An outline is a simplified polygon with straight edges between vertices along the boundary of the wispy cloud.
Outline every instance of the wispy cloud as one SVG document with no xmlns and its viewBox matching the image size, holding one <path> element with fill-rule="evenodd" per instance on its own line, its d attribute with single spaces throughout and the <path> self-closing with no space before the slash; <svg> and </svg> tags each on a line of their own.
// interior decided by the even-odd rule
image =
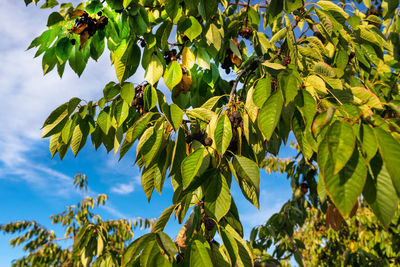
<svg viewBox="0 0 400 267">
<path fill-rule="evenodd" d="M 141 180 L 140 181 L 140 176 L 135 176 L 132 180 L 127 183 L 124 184 L 122 183 L 115 186 L 111 187 L 111 192 L 122 195 L 130 194 L 130 193 L 134 192 L 136 187 L 139 186 L 140 186 Z"/>
<path fill-rule="evenodd" d="M 109 58 L 106 54 L 96 63 L 90 60 L 81 79 L 67 67 L 63 79 L 59 78 L 55 71 L 43 77 L 41 66 L 41 58 L 33 59 L 34 51 L 25 51 L 30 42 L 44 30 L 48 14 L 54 10 L 42 10 L 33 6 L 26 8 L 22 1 L 1 0 L 0 17 L 0 34 L 3 40 L 0 44 L 0 94 L 2 98 L 2 107 L 0 111 L 0 120 L 3 124 L 0 128 L 0 179 L 19 182 L 23 181 L 32 189 L 43 195 L 65 198 L 70 198 L 78 193 L 72 186 L 73 178 L 59 170 L 50 161 L 49 154 L 43 153 L 43 144 L 49 141 L 40 139 L 42 123 L 51 111 L 74 96 L 84 99 L 97 99 L 101 97 L 102 89 L 107 82 L 116 78 L 113 69 L 109 67 Z M 126 216 L 108 204 L 104 209 L 112 215 L 120 217 Z"/>
</svg>

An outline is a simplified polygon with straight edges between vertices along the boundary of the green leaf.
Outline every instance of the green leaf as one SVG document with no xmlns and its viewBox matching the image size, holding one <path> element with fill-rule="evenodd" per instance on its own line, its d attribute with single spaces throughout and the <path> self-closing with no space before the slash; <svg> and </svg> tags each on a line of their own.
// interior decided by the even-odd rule
<svg viewBox="0 0 400 267">
<path fill-rule="evenodd" d="M 324 62 L 318 62 L 314 67 L 314 72 L 315 72 L 321 75 L 327 77 L 334 78 L 336 77 L 336 73 L 333 68 Z"/>
<path fill-rule="evenodd" d="M 41 9 L 52 8 L 58 5 L 59 3 L 55 0 L 46 0 L 46 2 L 40 7 Z M 26 3 L 27 1 L 32 2 L 28 0 L 25 0 Z"/>
<path fill-rule="evenodd" d="M 198 173 L 203 162 L 206 150 L 203 148 L 199 148 L 184 159 L 181 165 L 183 189 L 186 189 L 190 184 Z"/>
<path fill-rule="evenodd" d="M 332 162 L 333 172 L 332 174 L 334 175 L 338 174 L 340 170 L 344 167 L 353 154 L 353 152 L 355 145 L 355 136 L 351 124 L 336 120 L 330 127 L 327 134 L 326 139 L 328 146 L 329 155 Z"/>
<path fill-rule="evenodd" d="M 78 153 L 83 147 L 86 142 L 87 134 L 86 132 L 86 135 L 82 132 L 81 127 L 82 127 L 81 124 L 78 124 L 74 129 L 71 139 L 71 149 L 73 153 L 75 156 L 76 157 Z"/>
<path fill-rule="evenodd" d="M 143 161 L 147 167 L 151 165 L 153 160 L 157 155 L 158 151 L 159 151 L 163 141 L 163 129 L 155 128 L 156 127 L 151 127 L 150 129 L 149 127 L 141 137 L 137 146 L 137 154 L 143 155 L 142 156 Z"/>
<path fill-rule="evenodd" d="M 376 138 L 373 129 L 367 124 L 362 124 L 360 128 L 360 133 L 361 145 L 365 154 L 365 158 L 368 162 L 375 156 L 378 149 L 378 146 Z"/>
<path fill-rule="evenodd" d="M 275 129 L 278 124 L 283 106 L 283 98 L 282 93 L 279 89 L 278 91 L 271 95 L 261 108 L 259 112 L 258 119 L 258 125 L 264 136 L 269 141 Z"/>
<path fill-rule="evenodd" d="M 334 3 L 330 1 L 318 1 L 316 4 L 326 11 L 329 11 L 333 16 L 339 23 L 344 24 L 349 17 L 349 15 L 340 7 Z"/>
<path fill-rule="evenodd" d="M 122 125 L 124 121 L 128 118 L 129 112 L 129 105 L 124 101 L 120 101 L 115 105 L 114 115 L 117 122 L 117 125 L 118 127 Z"/>
<path fill-rule="evenodd" d="M 146 86 L 143 93 L 144 109 L 145 110 L 151 110 L 157 105 L 158 99 L 158 95 L 156 90 L 153 86 L 149 85 L 147 86 Z"/>
<path fill-rule="evenodd" d="M 129 245 L 126 249 L 124 253 L 121 261 L 123 266 L 128 266 L 129 263 L 136 259 L 137 255 L 142 251 L 143 247 L 149 243 L 149 242 L 154 240 L 156 236 L 152 233 L 151 233 L 143 235 L 130 244 Z"/>
<path fill-rule="evenodd" d="M 225 178 L 221 173 L 217 172 L 217 175 L 214 177 L 210 177 L 211 181 L 208 186 L 204 195 L 205 196 L 204 201 L 205 209 L 209 215 L 215 217 L 217 221 L 220 221 L 222 217 L 226 215 L 230 209 L 232 196 L 231 196 L 229 186 Z"/>
<path fill-rule="evenodd" d="M 109 101 L 111 100 L 120 93 L 120 87 L 113 82 L 109 82 L 105 87 L 103 90 L 104 99 L 107 101 Z"/>
<path fill-rule="evenodd" d="M 329 16 L 325 13 L 319 10 L 316 10 L 317 15 L 323 28 L 329 36 L 332 36 L 333 28 L 333 24 Z"/>
<path fill-rule="evenodd" d="M 66 62 L 70 56 L 71 55 L 73 46 L 72 45 L 69 39 L 70 38 L 65 37 L 58 41 L 58 42 L 56 46 L 56 54 L 58 59 L 62 62 Z"/>
<path fill-rule="evenodd" d="M 218 28 L 217 27 L 214 23 L 211 23 L 207 32 L 206 35 L 207 44 L 212 45 L 219 51 L 221 49 L 222 39 L 221 33 L 220 33 Z"/>
<path fill-rule="evenodd" d="M 42 138 L 50 137 L 52 135 L 61 131 L 68 120 L 68 105 L 69 104 L 65 103 L 52 112 L 46 120 L 43 126 L 42 133 Z"/>
<path fill-rule="evenodd" d="M 144 168 L 142 172 L 142 177 L 141 184 L 142 182 L 142 187 L 149 202 L 150 202 L 151 198 L 153 192 L 155 187 L 154 182 L 156 176 L 159 175 L 157 167 L 157 164 L 154 164 L 148 168 Z"/>
<path fill-rule="evenodd" d="M 279 71 L 281 70 L 285 70 L 286 68 L 286 67 L 279 63 L 276 63 L 268 62 L 267 61 L 261 64 L 265 66 L 268 68 Z"/>
<path fill-rule="evenodd" d="M 91 3 L 86 6 L 86 11 L 92 14 L 93 14 L 97 13 L 103 9 L 103 6 L 101 2 L 97 0 L 93 0 L 95 1 L 91 1 Z"/>
<path fill-rule="evenodd" d="M 162 232 L 167 224 L 172 214 L 176 207 L 176 205 L 173 205 L 166 209 L 157 220 L 153 226 L 151 232 L 153 233 Z"/>
<path fill-rule="evenodd" d="M 129 128 L 126 134 L 126 139 L 131 143 L 133 143 L 136 139 L 140 137 L 146 128 L 148 123 L 149 123 L 152 118 L 154 114 L 155 113 L 149 112 L 148 112 L 144 115 L 137 121 L 135 123 L 131 128 Z"/>
<path fill-rule="evenodd" d="M 379 154 L 377 154 L 370 162 L 371 169 L 374 176 L 368 175 L 368 176 L 363 193 L 365 199 L 374 212 L 374 213 L 385 226 L 389 225 L 394 215 L 398 208 L 398 198 L 390 176 L 388 171 Z"/>
<path fill-rule="evenodd" d="M 166 70 L 163 78 L 166 85 L 171 91 L 175 86 L 179 84 L 182 79 L 182 69 L 178 62 L 176 61 L 172 61 Z"/>
<path fill-rule="evenodd" d="M 251 183 L 247 182 L 247 180 L 239 178 L 232 163 L 229 161 L 228 163 L 231 171 L 241 189 L 243 196 L 248 200 L 256 207 L 259 209 L 259 195 L 257 192 L 257 188 Z"/>
<path fill-rule="evenodd" d="M 177 247 L 170 237 L 166 234 L 162 232 L 157 232 L 156 239 L 159 246 L 161 250 L 165 253 L 161 253 L 165 255 L 165 254 L 172 260 L 174 259 L 176 254 L 178 254 L 178 250 Z"/>
<path fill-rule="evenodd" d="M 224 114 L 218 119 L 214 134 L 214 137 L 217 150 L 222 158 L 222 156 L 223 156 L 230 144 L 232 139 L 232 128 L 231 123 L 227 115 L 225 114 Z"/>
<path fill-rule="evenodd" d="M 253 98 L 254 105 L 255 104 L 260 108 L 262 107 L 266 100 L 270 97 L 271 93 L 271 81 L 269 75 L 266 76 L 266 77 L 258 81 L 254 89 Z"/>
<path fill-rule="evenodd" d="M 100 112 L 97 119 L 97 123 L 100 127 L 103 132 L 107 135 L 111 126 L 111 118 L 110 109 L 108 108 L 106 108 Z"/>
<path fill-rule="evenodd" d="M 224 96 L 216 96 L 212 97 L 205 102 L 201 107 L 202 108 L 210 110 L 213 110 L 221 98 L 226 97 Z"/>
<path fill-rule="evenodd" d="M 135 95 L 135 91 L 134 84 L 130 83 L 124 83 L 121 88 L 120 93 L 122 99 L 130 106 L 131 106 L 133 100 Z"/>
<path fill-rule="evenodd" d="M 105 43 L 104 36 L 105 34 L 101 32 L 97 32 L 92 38 L 92 40 L 90 43 L 90 56 L 96 61 L 98 60 L 103 53 L 105 48 Z"/>
<path fill-rule="evenodd" d="M 144 248 L 140 256 L 140 266 L 159 266 L 161 267 L 170 265 L 166 258 L 162 257 L 161 251 L 158 244 L 156 240 L 147 243 Z"/>
<path fill-rule="evenodd" d="M 284 6 L 284 10 L 289 13 L 290 13 L 298 9 L 303 6 L 303 0 L 284 0 L 283 2 Z"/>
<path fill-rule="evenodd" d="M 146 69 L 145 77 L 146 81 L 153 85 L 162 77 L 163 71 L 163 66 L 158 56 L 153 54 L 151 57 L 150 62 Z"/>
<path fill-rule="evenodd" d="M 198 240 L 194 240 L 191 246 L 190 253 L 190 266 L 213 266 L 210 255 L 210 249 L 205 247 L 203 243 L 202 242 Z"/>
<path fill-rule="evenodd" d="M 316 116 L 313 122 L 312 127 L 312 132 L 315 138 L 318 137 L 318 136 L 327 125 L 329 125 L 332 119 L 335 112 L 335 108 L 332 106 L 330 106 L 327 111 L 324 111 Z"/>
<path fill-rule="evenodd" d="M 219 226 L 219 233 L 230 258 L 231 262 L 231 266 L 245 267 L 250 266 L 254 266 L 252 259 L 252 254 L 246 243 L 240 235 L 229 225 L 224 228 Z"/>
<path fill-rule="evenodd" d="M 217 116 L 216 113 L 208 109 L 204 108 L 200 107 L 202 108 L 197 108 L 190 110 L 186 111 L 186 113 L 187 115 L 204 121 L 206 120 L 210 121 L 211 120 Z"/>
<path fill-rule="evenodd" d="M 197 19 L 192 16 L 189 17 L 189 18 L 185 20 L 179 25 L 178 24 L 178 28 L 181 28 L 181 31 L 192 41 L 201 34 L 202 30 L 202 26 L 201 25 L 197 20 Z"/>
<path fill-rule="evenodd" d="M 398 142 L 394 139 L 392 135 L 379 128 L 374 128 L 374 130 L 378 143 L 379 150 L 384 162 L 384 163 L 391 178 L 394 186 L 399 197 L 400 195 L 400 174 L 399 170 L 400 162 L 400 146 Z"/>
<path fill-rule="evenodd" d="M 209 21 L 212 16 L 218 11 L 218 7 L 219 1 L 217 0 L 200 0 L 200 2 L 198 6 L 198 11 L 203 18 L 207 21 Z M 191 1 L 194 2 L 193 0 Z"/>
<path fill-rule="evenodd" d="M 187 67 L 185 68 L 190 69 L 194 66 L 196 59 L 196 58 L 193 52 L 189 47 L 185 46 L 182 52 L 182 66 Z"/>
<path fill-rule="evenodd" d="M 237 155 L 236 156 L 235 154 L 232 162 L 238 177 L 245 180 L 256 188 L 256 192 L 258 196 L 259 193 L 260 177 L 260 173 L 258 165 L 253 161 L 246 157 Z"/>
<path fill-rule="evenodd" d="M 113 54 L 114 60 L 113 62 L 115 67 L 117 77 L 120 83 L 121 83 L 130 77 L 135 73 L 140 62 L 141 54 L 140 48 L 138 46 L 135 42 L 127 42 L 124 39 Z"/>
<path fill-rule="evenodd" d="M 115 10 L 119 10 L 123 9 L 123 0 L 106 0 L 106 2 L 111 8 Z"/>
<path fill-rule="evenodd" d="M 64 21 L 64 17 L 58 12 L 54 12 L 49 15 L 47 23 L 47 27 L 53 26 L 54 25 L 62 21 Z"/>
<path fill-rule="evenodd" d="M 72 53 L 69 59 L 69 64 L 70 66 L 76 74 L 80 77 L 84 70 L 86 66 L 87 62 L 87 58 L 84 54 L 83 52 L 79 51 L 79 46 L 76 45 L 74 48 Z"/>
<path fill-rule="evenodd" d="M 162 109 L 168 120 L 170 122 L 176 132 L 178 130 L 182 122 L 184 113 L 179 107 L 178 105 L 174 104 L 169 105 L 166 103 L 164 103 Z"/>
<path fill-rule="evenodd" d="M 186 144 L 184 130 L 183 128 L 179 128 L 177 135 L 173 152 L 172 157 L 171 167 L 170 171 L 170 175 L 175 175 L 173 174 L 179 173 L 180 175 L 180 167 L 182 162 L 186 156 Z"/>
<path fill-rule="evenodd" d="M 294 71 L 290 72 L 284 71 L 285 72 L 281 72 L 278 76 L 278 83 L 280 87 L 280 89 L 283 93 L 285 99 L 285 103 L 286 105 L 292 101 L 294 100 L 298 93 L 298 87 L 297 76 Z"/>
<path fill-rule="evenodd" d="M 43 56 L 42 61 L 42 65 L 43 73 L 46 74 L 50 72 L 56 66 L 57 62 L 56 51 L 56 47 L 52 46 L 54 47 L 52 47 L 48 49 L 47 50 Z"/>
<path fill-rule="evenodd" d="M 180 7 L 180 2 L 176 0 L 167 0 L 165 4 L 165 8 L 166 12 L 171 19 L 173 22 L 178 13 L 179 5 Z"/>
<path fill-rule="evenodd" d="M 355 149 L 349 161 L 339 173 L 335 175 L 333 173 L 334 167 L 331 161 L 327 160 L 324 167 L 323 179 L 326 190 L 331 200 L 338 209 L 344 218 L 348 217 L 355 203 L 363 190 L 367 174 L 367 168 L 363 159 L 357 149 Z"/>
<path fill-rule="evenodd" d="M 210 60 L 211 60 L 210 56 L 205 48 L 202 47 L 198 47 L 197 50 L 196 56 L 198 65 L 203 68 L 206 69 L 210 69 Z"/>
</svg>

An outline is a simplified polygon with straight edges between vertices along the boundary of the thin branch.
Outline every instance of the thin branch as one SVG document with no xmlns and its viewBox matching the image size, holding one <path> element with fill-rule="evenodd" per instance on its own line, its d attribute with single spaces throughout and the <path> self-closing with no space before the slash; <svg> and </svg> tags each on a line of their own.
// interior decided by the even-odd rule
<svg viewBox="0 0 400 267">
<path fill-rule="evenodd" d="M 242 3 L 236 3 L 238 4 L 234 3 L 229 3 L 229 6 L 233 6 L 237 5 L 235 6 L 248 7 L 250 6 L 253 7 L 257 5 L 253 5 Z M 267 5 L 259 5 L 260 8 L 266 8 L 269 6 Z"/>
<path fill-rule="evenodd" d="M 300 256 L 303 266 L 306 266 L 306 264 L 304 259 L 297 245 L 292 238 L 287 232 L 286 230 L 283 230 L 284 232 L 288 237 L 290 241 L 294 247 L 299 256 Z"/>
<path fill-rule="evenodd" d="M 255 57 L 252 63 L 251 63 L 243 69 L 242 70 L 238 75 L 232 87 L 232 89 L 230 93 L 230 102 L 232 102 L 234 100 L 233 95 L 236 93 L 238 84 L 239 84 L 240 80 L 247 72 L 255 70 L 258 66 L 259 63 L 264 63 L 266 60 L 265 60 L 260 57 L 256 57 L 256 59 Z M 277 59 L 281 54 L 282 53 L 282 49 L 280 48 L 276 54 L 270 59 L 268 60 L 267 61 L 271 62 Z"/>
<path fill-rule="evenodd" d="M 248 12 L 250 5 L 250 1 L 252 0 L 248 0 L 246 9 L 245 13 L 246 12 L 245 19 L 245 23 L 244 24 L 246 28 L 248 24 Z"/>
</svg>

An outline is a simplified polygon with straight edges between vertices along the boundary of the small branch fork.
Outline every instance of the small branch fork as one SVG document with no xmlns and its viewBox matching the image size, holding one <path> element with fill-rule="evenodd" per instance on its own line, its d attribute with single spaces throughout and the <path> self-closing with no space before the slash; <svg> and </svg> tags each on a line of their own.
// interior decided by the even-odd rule
<svg viewBox="0 0 400 267">
<path fill-rule="evenodd" d="M 303 266 L 307 266 L 306 265 L 305 261 L 297 245 L 290 235 L 284 230 L 284 232 L 288 237 L 290 241 L 294 247 L 298 254 L 303 264 Z"/>
<path fill-rule="evenodd" d="M 264 60 L 263 58 L 259 57 L 254 58 L 252 62 L 247 66 L 241 70 L 241 71 L 238 75 L 232 87 L 232 89 L 230 93 L 230 102 L 232 102 L 234 101 L 234 97 L 233 97 L 237 90 L 237 87 L 242 77 L 248 72 L 254 71 L 258 66 L 261 63 L 265 63 L 263 62 L 267 61 L 271 62 L 275 60 L 281 55 L 282 51 L 282 49 L 279 49 L 277 53 L 270 59 L 268 60 Z"/>
</svg>

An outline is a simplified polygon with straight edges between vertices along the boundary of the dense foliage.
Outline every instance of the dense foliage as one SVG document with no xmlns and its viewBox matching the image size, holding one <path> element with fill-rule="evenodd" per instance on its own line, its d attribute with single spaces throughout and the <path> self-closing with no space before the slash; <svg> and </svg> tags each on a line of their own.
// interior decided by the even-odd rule
<svg viewBox="0 0 400 267">
<path fill-rule="evenodd" d="M 102 98 L 94 102 L 73 98 L 53 111 L 43 124 L 43 137 L 50 137 L 50 152 L 62 159 L 70 148 L 76 156 L 89 138 L 96 149 L 103 145 L 122 157 L 136 146 L 136 163 L 141 168 L 143 189 L 149 201 L 155 188 L 160 194 L 167 177 L 175 191 L 171 206 L 162 213 L 149 234 L 141 237 L 123 247 L 122 255 L 106 254 L 123 266 L 168 266 L 175 265 L 208 266 L 251 266 L 256 262 L 269 260 L 251 252 L 252 244 L 245 243 L 238 210 L 230 192 L 232 177 L 240 187 L 245 198 L 259 208 L 260 167 L 276 169 L 281 166 L 291 179 L 294 196 L 273 219 L 278 227 L 274 238 L 288 238 L 290 245 L 277 254 L 279 261 L 287 249 L 302 266 L 306 261 L 294 239 L 295 228 L 304 224 L 308 214 L 302 211 L 307 207 L 325 211 L 335 209 L 336 215 L 347 219 L 355 212 L 359 197 L 369 206 L 382 225 L 389 226 L 397 210 L 400 193 L 400 136 L 399 132 L 400 96 L 400 24 L 398 0 L 371 1 L 334 1 L 272 0 L 259 3 L 217 0 L 89 0 L 74 7 L 71 3 L 60 4 L 55 0 L 46 0 L 40 8 L 59 8 L 48 17 L 46 31 L 32 42 L 29 48 L 37 48 L 36 57 L 41 55 L 44 74 L 56 69 L 61 77 L 67 64 L 81 76 L 89 59 L 97 60 L 107 48 L 118 79 L 105 85 Z M 108 265 L 107 257 L 87 244 L 96 238 L 95 230 L 82 226 L 74 243 L 73 257 L 82 258 L 82 264 Z M 294 134 L 299 152 L 296 160 L 287 164 L 279 158 L 279 150 L 288 140 L 290 132 Z M 162 231 L 173 213 L 181 224 L 190 213 L 175 242 Z M 132 83 L 129 79 L 141 65 L 145 71 L 144 80 Z M 224 244 L 219 244 L 213 239 L 217 233 Z M 162 81 L 171 92 L 162 91 Z M 26 4 L 40 2 L 36 0 L 25 0 Z"/>
</svg>

